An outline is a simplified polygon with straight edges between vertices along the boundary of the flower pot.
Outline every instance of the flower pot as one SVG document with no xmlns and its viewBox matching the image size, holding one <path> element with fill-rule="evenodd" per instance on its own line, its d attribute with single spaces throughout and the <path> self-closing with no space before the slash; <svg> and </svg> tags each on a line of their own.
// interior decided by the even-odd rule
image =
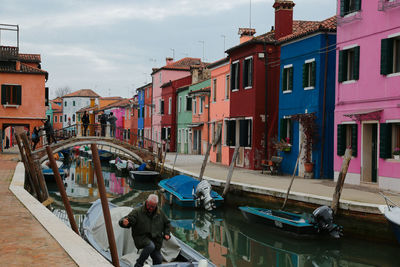
<svg viewBox="0 0 400 267">
<path fill-rule="evenodd" d="M 400 155 L 394 155 L 394 159 L 396 160 L 400 160 Z"/>
<path fill-rule="evenodd" d="M 286 147 L 282 149 L 284 150 L 282 151 L 286 152 L 290 152 L 291 151 L 291 147 Z"/>
<path fill-rule="evenodd" d="M 312 172 L 313 170 L 313 166 L 314 164 L 310 162 L 305 162 L 304 164 L 305 172 Z"/>
</svg>

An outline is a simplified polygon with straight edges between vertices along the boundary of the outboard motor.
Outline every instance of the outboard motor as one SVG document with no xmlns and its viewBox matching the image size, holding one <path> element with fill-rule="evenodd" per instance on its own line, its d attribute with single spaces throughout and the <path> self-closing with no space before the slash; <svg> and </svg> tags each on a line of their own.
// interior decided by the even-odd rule
<svg viewBox="0 0 400 267">
<path fill-rule="evenodd" d="M 207 210 L 211 210 L 216 207 L 215 206 L 214 201 L 211 196 L 211 185 L 206 180 L 202 180 L 197 186 L 195 191 L 195 195 L 197 200 L 201 202 L 199 203 Z"/>
<path fill-rule="evenodd" d="M 342 231 L 342 227 L 339 226 L 333 223 L 333 210 L 327 206 L 322 206 L 320 207 L 319 207 L 313 211 L 314 222 L 318 228 L 318 232 L 327 232 L 332 236 L 336 238 L 340 238 L 343 234 Z"/>
</svg>

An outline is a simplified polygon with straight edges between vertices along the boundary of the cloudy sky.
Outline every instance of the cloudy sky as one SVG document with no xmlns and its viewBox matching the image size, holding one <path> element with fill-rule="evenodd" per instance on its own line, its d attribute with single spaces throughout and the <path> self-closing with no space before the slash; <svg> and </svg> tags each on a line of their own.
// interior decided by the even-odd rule
<svg viewBox="0 0 400 267">
<path fill-rule="evenodd" d="M 70 0 L 66 1 L 56 0 L 0 0 L 0 24 L 18 24 L 20 28 L 20 53 L 40 53 L 42 58 L 42 68 L 49 72 L 48 86 L 52 98 L 56 89 L 68 86 L 72 91 L 85 88 L 92 89 L 102 96 L 116 96 L 131 97 L 137 88 L 151 81 L 150 75 L 152 68 L 165 65 L 165 58 L 174 56 L 176 61 L 186 56 L 202 58 L 204 53 L 205 62 L 213 62 L 225 56 L 223 51 L 239 43 L 238 28 L 251 26 L 256 29 L 256 36 L 265 33 L 274 25 L 274 11 L 272 7 L 274 0 Z M 295 0 L 294 20 L 322 20 L 334 15 L 336 11 L 336 0 Z M 16 39 L 14 33 L 2 31 L 1 36 L 1 45 L 14 45 Z"/>
</svg>

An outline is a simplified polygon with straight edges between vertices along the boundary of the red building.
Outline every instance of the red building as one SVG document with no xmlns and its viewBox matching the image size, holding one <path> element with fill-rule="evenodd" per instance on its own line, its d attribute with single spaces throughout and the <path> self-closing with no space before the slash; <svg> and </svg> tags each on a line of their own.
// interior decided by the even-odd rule
<svg viewBox="0 0 400 267">
<path fill-rule="evenodd" d="M 137 145 L 138 141 L 137 134 L 138 136 L 138 122 L 139 110 L 137 109 L 138 105 L 138 97 L 136 94 L 133 98 L 133 105 L 130 123 L 130 144 Z"/>
<path fill-rule="evenodd" d="M 152 144 L 150 140 L 152 140 L 152 105 L 153 107 L 152 98 L 152 92 L 153 90 L 152 83 L 150 83 L 144 86 L 144 140 L 144 147 L 147 148 L 152 147 Z"/>
<path fill-rule="evenodd" d="M 270 158 L 274 153 L 270 144 L 271 140 L 277 136 L 280 67 L 279 63 L 280 57 L 280 46 L 276 45 L 276 40 L 293 33 L 293 1 L 276 0 L 273 6 L 275 10 L 275 29 L 256 37 L 254 28 L 239 28 L 240 44 L 227 50 L 230 60 L 231 79 L 230 88 L 230 117 L 224 121 L 224 145 L 230 147 L 230 159 L 236 145 L 240 145 L 236 166 L 259 170 L 262 158 Z"/>
<path fill-rule="evenodd" d="M 181 87 L 190 85 L 192 81 L 192 77 L 190 74 L 189 76 L 165 83 L 161 87 L 162 90 L 161 95 L 161 129 L 161 140 L 169 141 L 169 151 L 176 151 L 176 130 L 177 132 L 176 123 L 176 90 Z"/>
</svg>

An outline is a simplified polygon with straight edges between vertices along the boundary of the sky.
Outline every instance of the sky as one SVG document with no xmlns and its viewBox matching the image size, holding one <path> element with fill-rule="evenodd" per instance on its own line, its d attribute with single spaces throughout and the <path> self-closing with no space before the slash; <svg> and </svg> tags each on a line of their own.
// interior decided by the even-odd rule
<svg viewBox="0 0 400 267">
<path fill-rule="evenodd" d="M 272 7 L 274 0 L 70 0 L 66 1 L 56 0 L 0 0 L 0 24 L 12 24 L 19 25 L 19 41 L 20 53 L 41 54 L 42 68 L 50 74 L 46 85 L 50 91 L 50 97 L 54 98 L 57 88 L 69 87 L 72 92 L 81 89 L 91 89 L 102 96 L 113 96 L 132 97 L 138 88 L 151 81 L 152 68 L 165 66 L 165 57 L 172 57 L 176 60 L 186 57 L 200 58 L 207 62 L 213 62 L 226 56 L 224 51 L 239 44 L 238 28 L 243 27 L 251 27 L 256 29 L 256 36 L 268 32 L 274 24 L 274 11 Z M 295 20 L 306 20 L 321 21 L 336 14 L 336 0 L 293 0 L 296 4 L 293 15 Z M 16 33 L 1 31 L 0 45 L 16 45 Z"/>
</svg>

